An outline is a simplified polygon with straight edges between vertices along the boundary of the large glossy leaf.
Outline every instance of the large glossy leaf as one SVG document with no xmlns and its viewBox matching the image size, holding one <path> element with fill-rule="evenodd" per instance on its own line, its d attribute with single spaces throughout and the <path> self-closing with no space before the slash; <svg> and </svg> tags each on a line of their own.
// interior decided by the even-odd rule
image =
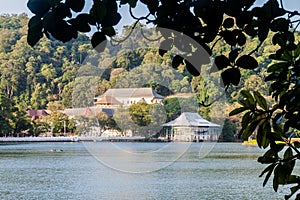
<svg viewBox="0 0 300 200">
<path fill-rule="evenodd" d="M 264 110 L 268 110 L 268 107 L 266 99 L 257 91 L 254 91 L 253 93 L 256 101 L 260 107 L 264 109 Z"/>
<path fill-rule="evenodd" d="M 273 164 L 269 165 L 268 169 L 269 167 L 268 172 L 263 183 L 263 185 L 264 187 L 267 183 L 276 165 L 274 164 Z"/>
<path fill-rule="evenodd" d="M 268 67 L 267 72 L 271 73 L 272 72 L 281 72 L 287 70 L 289 66 L 289 63 L 287 62 L 281 62 L 273 64 Z"/>
<path fill-rule="evenodd" d="M 259 123 L 263 123 L 262 122 L 264 123 L 260 125 L 257 132 L 257 142 L 259 147 L 267 148 L 269 146 L 270 142 L 267 136 L 267 135 L 271 130 L 270 126 L 269 121 L 268 121 L 263 118 L 262 118 Z"/>
<path fill-rule="evenodd" d="M 241 107 L 239 108 L 237 108 L 233 110 L 229 113 L 229 116 L 232 116 L 240 113 L 248 109 L 249 108 Z"/>
</svg>

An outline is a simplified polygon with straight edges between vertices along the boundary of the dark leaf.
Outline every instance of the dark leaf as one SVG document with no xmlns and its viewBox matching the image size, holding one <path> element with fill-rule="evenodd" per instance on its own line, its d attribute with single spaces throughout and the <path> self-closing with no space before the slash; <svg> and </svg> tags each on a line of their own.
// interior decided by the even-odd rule
<svg viewBox="0 0 300 200">
<path fill-rule="evenodd" d="M 295 57 L 295 58 L 299 56 L 300 54 L 300 42 L 299 44 L 298 42 L 297 47 L 293 52 L 293 57 Z"/>
<path fill-rule="evenodd" d="M 40 17 L 42 17 L 50 10 L 50 6 L 48 2 L 49 1 L 43 0 L 29 0 L 27 4 L 27 6 L 31 12 L 35 14 Z"/>
<path fill-rule="evenodd" d="M 57 16 L 58 17 L 62 19 L 63 19 L 67 17 L 71 18 L 72 16 L 71 10 L 70 9 L 66 4 L 60 3 L 60 4 L 53 8 L 52 11 L 55 12 L 55 13 Z"/>
<path fill-rule="evenodd" d="M 239 69 L 235 68 L 229 68 L 231 69 L 226 69 L 225 71 L 221 73 L 222 81 L 223 79 L 224 86 L 228 86 L 231 83 L 236 86 L 239 84 L 241 76 Z"/>
<path fill-rule="evenodd" d="M 272 131 L 270 126 L 269 121 L 268 121 L 263 118 L 260 120 L 260 124 L 263 120 L 263 124 L 260 125 L 257 132 L 257 142 L 259 147 L 267 148 L 269 146 L 270 142 L 267 136 L 268 132 Z"/>
<path fill-rule="evenodd" d="M 201 71 L 192 65 L 188 60 L 184 60 L 186 65 L 186 68 L 191 75 L 195 76 L 199 76 Z"/>
<path fill-rule="evenodd" d="M 235 46 L 237 42 L 237 38 L 234 32 L 233 31 L 225 30 L 227 31 L 222 31 L 220 34 L 224 39 L 226 43 L 232 46 Z"/>
<path fill-rule="evenodd" d="M 232 116 L 240 113 L 248 109 L 249 108 L 241 107 L 239 108 L 237 108 L 233 110 L 229 113 L 229 116 Z"/>
<path fill-rule="evenodd" d="M 293 152 L 291 148 L 289 148 L 291 147 L 287 148 L 284 154 L 284 159 L 288 159 L 293 156 Z"/>
<path fill-rule="evenodd" d="M 229 58 L 230 62 L 235 62 L 235 61 L 239 54 L 240 49 L 236 49 L 232 50 L 229 54 Z"/>
<path fill-rule="evenodd" d="M 151 14 L 154 14 L 157 10 L 159 5 L 159 1 L 157 0 L 141 0 L 142 3 L 146 4 Z"/>
<path fill-rule="evenodd" d="M 270 29 L 274 32 L 279 32 L 277 31 L 284 32 L 285 32 L 289 30 L 289 28 L 290 20 L 288 20 L 284 18 L 278 18 L 274 20 L 273 20 L 270 26 Z"/>
<path fill-rule="evenodd" d="M 121 5 L 124 4 L 128 3 L 130 6 L 130 7 L 134 8 L 135 6 L 136 8 L 137 0 L 121 0 L 120 3 Z"/>
<path fill-rule="evenodd" d="M 101 30 L 104 34 L 110 37 L 114 36 L 116 33 L 114 28 L 112 27 L 103 27 Z"/>
<path fill-rule="evenodd" d="M 121 19 L 122 18 L 120 14 L 116 12 L 117 13 L 109 13 L 109 15 L 106 15 L 103 20 L 102 22 L 102 26 L 107 27 L 109 27 L 117 25 Z"/>
<path fill-rule="evenodd" d="M 269 179 L 276 165 L 274 162 L 273 164 L 271 164 L 266 168 L 264 170 L 259 177 L 262 177 L 266 172 L 267 174 L 265 178 L 263 183 L 263 187 L 265 186 Z"/>
<path fill-rule="evenodd" d="M 165 53 L 169 52 L 168 51 L 163 49 L 159 49 L 159 55 L 163 57 Z"/>
<path fill-rule="evenodd" d="M 89 26 L 90 19 L 90 15 L 88 14 L 80 14 L 74 19 L 71 20 L 73 21 L 69 22 L 74 25 L 77 30 L 81 32 L 87 32 L 91 31 L 90 24 Z"/>
<path fill-rule="evenodd" d="M 260 41 L 263 41 L 268 37 L 269 29 L 267 22 L 261 22 L 260 26 L 258 28 L 258 37 Z"/>
<path fill-rule="evenodd" d="M 75 12 L 81 12 L 83 9 L 85 4 L 85 0 L 66 0 L 66 5 L 67 5 Z"/>
<path fill-rule="evenodd" d="M 273 170 L 276 165 L 274 162 L 273 164 L 272 164 L 265 168 L 259 176 L 260 177 L 262 177 L 266 172 L 273 171 Z"/>
<path fill-rule="evenodd" d="M 255 26 L 253 26 L 250 24 L 248 24 L 245 28 L 245 33 L 251 37 L 255 37 L 257 33 L 257 32 L 254 27 Z"/>
<path fill-rule="evenodd" d="M 291 192 L 291 194 L 287 195 L 285 195 L 285 198 L 286 200 L 290 198 L 300 189 L 300 185 L 296 185 L 296 186 L 290 188 Z M 296 200 L 299 200 L 300 196 L 299 193 L 296 198 Z M 297 183 L 299 183 L 299 179 L 298 182 L 294 182 Z"/>
<path fill-rule="evenodd" d="M 229 66 L 230 66 L 230 62 L 228 58 L 226 56 L 222 55 L 218 56 L 216 56 L 215 59 L 215 63 L 218 69 L 221 70 Z"/>
<path fill-rule="evenodd" d="M 251 112 L 248 112 L 244 114 L 242 118 L 242 128 L 245 129 L 248 125 L 251 120 L 252 120 L 251 116 Z"/>
<path fill-rule="evenodd" d="M 72 26 L 67 24 L 64 20 L 60 20 L 62 21 L 58 21 L 58 23 L 56 25 L 56 31 L 54 32 L 50 32 L 54 38 L 63 42 L 67 42 L 74 38 L 76 38 L 78 34 L 77 30 L 72 27 Z"/>
<path fill-rule="evenodd" d="M 238 35 L 237 40 L 237 44 L 240 46 L 242 46 L 246 44 L 246 37 L 241 31 Z"/>
<path fill-rule="evenodd" d="M 102 53 L 104 49 L 105 49 L 107 41 L 106 38 L 105 34 L 101 32 L 95 32 L 92 37 L 91 42 L 93 47 L 96 51 L 100 53 L 101 51 Z"/>
<path fill-rule="evenodd" d="M 43 20 L 43 27 L 48 31 L 51 33 L 53 33 L 60 30 L 57 29 L 57 24 L 61 22 L 59 21 L 62 21 L 62 19 L 59 19 L 55 13 L 51 12 L 50 12 L 46 15 L 45 16 Z"/>
<path fill-rule="evenodd" d="M 29 28 L 28 27 L 28 32 L 27 41 L 29 45 L 33 47 L 43 36 L 42 30 L 43 28 L 42 22 L 40 18 L 36 16 L 35 16 L 31 18 L 28 24 Z"/>
<path fill-rule="evenodd" d="M 183 62 L 183 58 L 181 56 L 177 55 L 173 58 L 172 63 L 172 67 L 176 69 L 180 66 L 178 65 L 185 64 Z"/>
<path fill-rule="evenodd" d="M 244 98 L 246 98 L 249 103 L 250 105 L 251 103 L 251 105 L 255 103 L 254 98 L 250 92 L 246 90 L 242 90 L 240 93 L 242 94 Z"/>
<path fill-rule="evenodd" d="M 232 28 L 234 25 L 234 19 L 232 18 L 226 18 L 223 23 L 224 28 Z"/>
<path fill-rule="evenodd" d="M 300 148 L 300 142 L 296 141 L 294 142 L 293 143 L 294 147 L 299 148 Z"/>
<path fill-rule="evenodd" d="M 286 71 L 288 69 L 289 65 L 289 63 L 287 62 L 279 62 L 277 63 L 276 63 L 272 65 L 269 66 L 267 70 L 267 72 L 271 73 L 278 72 Z"/>
<path fill-rule="evenodd" d="M 300 177 L 296 175 L 290 175 L 288 179 L 288 184 L 299 183 L 300 183 Z M 299 184 L 298 187 L 300 186 Z"/>
<path fill-rule="evenodd" d="M 266 185 L 275 167 L 275 164 L 271 165 L 272 167 L 272 169 L 270 169 L 265 178 L 263 183 L 263 187 Z"/>
<path fill-rule="evenodd" d="M 48 0 L 48 2 L 51 7 L 55 7 L 55 6 L 59 5 L 62 0 Z"/>
<path fill-rule="evenodd" d="M 256 121 L 251 122 L 246 128 L 243 133 L 243 135 L 244 139 L 248 139 L 253 133 L 257 127 L 257 125 L 258 125 L 260 121 L 256 120 Z"/>
<path fill-rule="evenodd" d="M 43 26 L 41 18 L 37 16 L 33 16 L 29 21 L 28 23 L 28 27 L 33 30 L 40 31 L 42 30 Z"/>
<path fill-rule="evenodd" d="M 257 100 L 258 105 L 266 111 L 267 110 L 268 110 L 267 102 L 265 98 L 257 91 L 255 91 L 253 92 L 256 102 Z"/>
<path fill-rule="evenodd" d="M 255 58 L 251 57 L 253 56 L 246 55 L 241 56 L 236 62 L 236 64 L 239 68 L 240 67 L 244 69 L 254 69 L 258 67 L 258 63 Z"/>
<path fill-rule="evenodd" d="M 95 21 L 99 24 L 101 24 L 103 20 L 107 13 L 107 9 L 103 1 L 94 1 L 94 3 L 90 11 L 90 15 L 94 20 Z"/>
</svg>

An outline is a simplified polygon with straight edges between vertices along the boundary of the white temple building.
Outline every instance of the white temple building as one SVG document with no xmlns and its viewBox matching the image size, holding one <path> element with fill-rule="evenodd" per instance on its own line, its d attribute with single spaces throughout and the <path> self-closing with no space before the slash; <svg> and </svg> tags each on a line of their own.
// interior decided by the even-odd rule
<svg viewBox="0 0 300 200">
<path fill-rule="evenodd" d="M 217 141 L 221 133 L 222 129 L 221 125 L 215 124 L 204 119 L 197 113 L 185 112 L 183 112 L 178 118 L 165 124 L 163 124 L 163 136 L 166 140 L 171 141 L 177 141 L 188 142 L 195 141 L 193 142 L 208 141 Z"/>
<path fill-rule="evenodd" d="M 148 104 L 153 104 L 158 103 L 160 104 L 165 97 L 161 95 L 156 92 L 151 88 L 116 88 L 112 89 L 108 89 L 104 94 L 99 96 L 95 98 L 95 105 L 101 107 L 117 107 L 121 105 L 124 107 L 128 107 L 133 104 L 140 102 L 144 102 Z"/>
</svg>

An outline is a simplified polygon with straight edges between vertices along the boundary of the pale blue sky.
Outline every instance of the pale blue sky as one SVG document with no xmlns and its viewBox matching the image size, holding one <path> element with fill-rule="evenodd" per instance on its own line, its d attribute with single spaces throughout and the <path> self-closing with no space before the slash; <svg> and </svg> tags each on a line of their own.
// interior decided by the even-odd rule
<svg viewBox="0 0 300 200">
<path fill-rule="evenodd" d="M 26 5 L 28 1 L 29 0 L 0 0 L 0 14 L 4 14 L 7 13 L 11 14 L 13 13 L 17 14 L 26 13 L 30 16 L 32 16 L 31 12 L 30 11 L 27 7 Z M 119 26 L 117 27 L 118 31 L 122 31 L 121 30 L 122 25 L 130 25 L 134 22 L 130 16 L 128 12 L 128 6 L 122 6 L 121 10 L 122 16 L 123 16 Z M 141 16 L 144 14 L 145 10 L 145 6 L 140 4 L 139 5 L 137 9 L 134 9 L 134 14 L 137 16 Z M 85 8 L 86 12 L 91 8 L 87 5 Z M 86 1 L 90 1 L 92 0 L 88 0 Z"/>
</svg>

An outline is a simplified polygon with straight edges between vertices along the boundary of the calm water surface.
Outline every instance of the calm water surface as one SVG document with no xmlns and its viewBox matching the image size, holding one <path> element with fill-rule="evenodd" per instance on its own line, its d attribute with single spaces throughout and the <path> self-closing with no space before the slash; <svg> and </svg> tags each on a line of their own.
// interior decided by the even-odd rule
<svg viewBox="0 0 300 200">
<path fill-rule="evenodd" d="M 122 170 L 122 160 L 128 157 L 120 156 L 115 158 L 115 170 L 105 163 L 101 162 L 101 158 L 113 156 L 111 146 L 101 143 L 88 144 L 80 143 L 32 143 L 26 144 L 0 145 L 0 199 L 39 199 L 126 199 L 227 199 L 282 199 L 287 190 L 281 187 L 278 193 L 273 192 L 270 183 L 264 189 L 262 185 L 263 179 L 257 177 L 265 166 L 256 162 L 257 157 L 263 152 L 256 147 L 247 147 L 240 144 L 226 143 L 218 143 L 205 157 L 199 156 L 199 150 L 203 144 L 199 143 L 192 144 L 182 156 L 174 162 L 172 152 L 162 149 L 167 144 L 159 143 L 117 143 L 117 147 L 124 150 L 139 153 L 146 151 L 154 151 L 159 149 L 158 153 L 149 155 L 145 152 L 144 159 L 130 159 L 131 165 L 140 167 L 144 169 L 156 166 L 159 162 L 163 167 L 159 170 L 146 173 L 128 173 L 117 170 L 119 165 Z M 107 150 L 98 152 L 99 144 Z M 91 153 L 94 146 L 96 150 Z"/>
</svg>

